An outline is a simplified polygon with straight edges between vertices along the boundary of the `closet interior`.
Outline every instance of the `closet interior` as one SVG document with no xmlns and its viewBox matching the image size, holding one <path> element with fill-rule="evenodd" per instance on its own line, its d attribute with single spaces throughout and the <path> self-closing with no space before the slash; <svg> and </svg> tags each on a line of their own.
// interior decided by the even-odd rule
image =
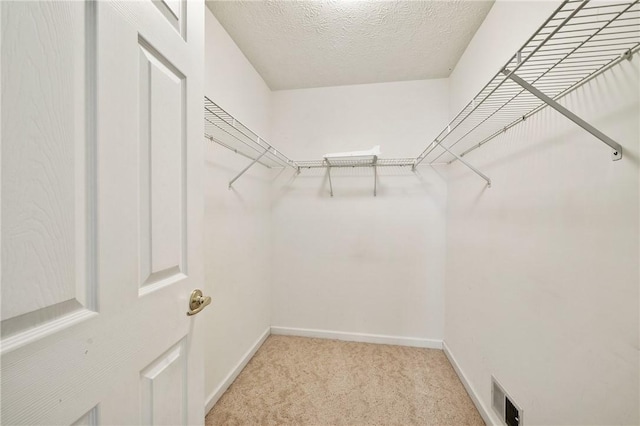
<svg viewBox="0 0 640 426">
<path fill-rule="evenodd" d="M 640 425 L 640 0 L 300 0 L 0 1 L 1 248 L 0 423 L 5 424 L 253 424 L 350 425 L 391 424 Z"/>
<path fill-rule="evenodd" d="M 262 319 L 255 320 L 251 334 L 235 340 L 244 366 L 270 333 L 443 349 L 486 424 L 505 422 L 491 395 L 513 395 L 526 424 L 574 422 L 638 421 L 638 357 L 632 348 L 638 337 L 639 264 L 638 175 L 638 54 L 640 47 L 640 4 L 636 1 L 598 1 L 568 0 L 560 2 L 496 2 L 449 76 L 443 79 L 271 90 L 251 62 L 238 57 L 236 67 L 250 70 L 242 78 L 214 68 L 222 54 L 251 48 L 236 27 L 226 22 L 228 10 L 213 5 L 207 21 L 212 39 L 208 62 L 209 83 L 204 102 L 209 219 L 244 227 L 238 236 L 216 231 L 208 236 L 220 239 L 220 248 L 210 243 L 210 258 L 223 255 L 207 273 L 214 293 L 217 270 L 236 284 L 220 285 L 223 295 L 258 290 L 270 299 Z M 260 273 L 241 272 L 243 285 L 223 263 L 241 264 L 240 246 L 225 255 L 221 245 L 233 239 L 235 245 L 249 244 L 248 253 Z M 207 374 L 212 391 L 209 409 L 239 371 L 229 367 Z M 227 207 L 238 204 L 237 215 L 222 212 L 216 201 Z M 254 88 L 234 97 L 227 86 Z M 623 388 L 622 399 L 615 402 L 605 394 Z M 606 346 L 618 347 L 624 369 Z M 576 389 L 587 389 L 581 398 L 572 395 Z M 617 319 L 601 320 L 614 309 Z M 237 299 L 237 307 L 256 303 Z M 255 229 L 268 223 L 268 231 Z M 224 341 L 225 331 L 215 333 Z"/>
</svg>

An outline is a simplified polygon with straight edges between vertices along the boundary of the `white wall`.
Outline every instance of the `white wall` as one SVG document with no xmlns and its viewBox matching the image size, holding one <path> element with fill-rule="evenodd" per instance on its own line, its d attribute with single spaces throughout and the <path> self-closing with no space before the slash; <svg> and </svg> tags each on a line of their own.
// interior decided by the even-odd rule
<svg viewBox="0 0 640 426">
<path fill-rule="evenodd" d="M 227 190 L 228 182 L 251 161 L 209 141 L 205 148 L 205 237 L 205 281 L 204 286 L 205 294 L 213 296 L 213 303 L 200 314 L 200 321 L 206 322 L 208 328 L 205 349 L 205 391 L 208 399 L 224 385 L 227 377 L 270 324 L 271 301 L 270 297 L 270 235 L 271 231 L 269 191 L 271 171 L 257 164 L 234 184 L 235 190 Z M 270 131 L 270 90 L 233 42 L 210 11 L 206 9 L 205 68 L 205 94 L 268 141 Z"/>
<path fill-rule="evenodd" d="M 291 173 L 283 173 L 274 189 L 273 216 L 274 273 L 273 278 L 273 326 L 417 338 L 426 344 L 442 339 L 446 189 L 444 179 L 435 171 L 425 166 L 416 175 L 406 168 L 379 169 L 378 196 L 373 198 L 373 173 L 371 169 L 334 169 L 333 174 L 334 197 L 330 199 L 327 179 L 322 170 L 304 171 L 294 179 Z M 383 157 L 416 156 L 446 123 L 448 111 L 448 80 L 431 80 L 273 92 L 273 134 L 281 149 L 294 159 L 321 159 L 324 153 L 366 149 L 380 143 Z"/>
<path fill-rule="evenodd" d="M 245 165 L 247 160 L 213 144 L 206 148 L 206 293 L 214 295 L 214 304 L 202 314 L 210 325 L 207 353 L 206 387 L 213 394 L 268 325 L 417 338 L 424 342 L 443 338 L 494 423 L 499 423 L 490 408 L 490 375 L 495 375 L 523 408 L 525 424 L 639 424 L 640 200 L 638 86 L 640 62 L 637 56 L 569 96 L 563 103 L 625 145 L 624 160 L 613 163 L 606 146 L 555 112 L 546 110 L 466 157 L 492 178 L 492 189 L 458 163 L 445 171 L 422 168 L 417 176 L 406 170 L 380 169 L 377 198 L 372 197 L 373 180 L 370 169 L 334 170 L 334 198 L 328 197 L 328 182 L 321 171 L 304 171 L 296 177 L 286 170 L 270 185 L 272 174 L 258 166 L 237 182 L 237 191 L 226 190 L 227 181 Z M 511 2 L 498 0 L 448 81 L 440 80 L 271 92 L 207 10 L 206 94 L 295 159 L 320 159 L 325 152 L 359 149 L 381 144 L 384 157 L 415 156 L 549 15 L 559 2 Z"/>
<path fill-rule="evenodd" d="M 483 189 L 484 183 L 458 163 L 451 168 L 448 189 L 445 341 L 470 383 L 497 424 L 490 407 L 490 377 L 493 373 L 524 410 L 524 424 L 639 424 L 639 364 L 639 162 L 640 140 L 639 77 L 640 61 L 637 55 L 569 96 L 562 103 L 622 144 L 625 150 L 622 161 L 612 162 L 609 147 L 549 108 L 465 157 L 492 178 L 492 189 Z M 492 48 L 509 37 L 513 53 L 558 3 L 529 3 L 497 2 L 451 77 L 452 104 L 460 107 L 486 82 L 485 67 L 495 70 L 507 60 L 501 49 Z"/>
<path fill-rule="evenodd" d="M 550 1 L 537 0 L 529 1 L 497 0 L 469 44 L 450 76 L 450 114 L 452 118 L 472 99 L 507 62 L 512 56 L 531 36 L 554 11 L 562 3 L 556 0 Z"/>
</svg>

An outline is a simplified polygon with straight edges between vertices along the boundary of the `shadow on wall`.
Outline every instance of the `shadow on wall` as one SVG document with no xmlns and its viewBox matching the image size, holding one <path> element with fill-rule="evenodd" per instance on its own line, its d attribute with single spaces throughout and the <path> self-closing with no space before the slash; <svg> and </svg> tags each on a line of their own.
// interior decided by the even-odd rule
<svg viewBox="0 0 640 426">
<path fill-rule="evenodd" d="M 505 162 L 512 162 L 525 159 L 535 155 L 544 157 L 545 152 L 549 152 L 559 145 L 568 145 L 569 137 L 575 135 L 576 130 L 584 132 L 584 144 L 602 144 L 603 142 L 582 129 L 569 127 L 558 132 L 551 131 L 547 129 L 557 129 L 559 121 L 567 120 L 566 118 L 557 114 L 553 110 L 548 109 L 527 120 L 531 123 L 523 123 L 521 129 L 507 131 L 514 134 L 506 134 L 499 136 L 492 142 L 496 144 L 505 143 L 513 144 L 518 142 L 519 136 L 529 133 L 534 133 L 541 136 L 540 142 L 534 145 L 527 145 L 518 151 L 504 150 L 510 154 L 500 157 L 496 157 L 491 161 L 483 164 L 484 167 L 492 167 Z M 628 141 L 616 139 L 614 134 L 608 134 L 623 146 L 623 161 L 631 162 L 637 167 L 640 163 L 637 153 L 631 147 L 639 141 Z M 606 122 L 630 113 L 629 108 L 618 108 L 618 109 L 600 117 L 598 121 Z M 610 157 L 605 155 L 605 161 L 611 161 Z M 580 156 L 580 152 L 576 152 L 576 156 Z"/>
<path fill-rule="evenodd" d="M 256 203 L 260 203 L 259 198 L 246 199 L 246 192 L 256 193 L 256 185 L 264 185 L 266 191 L 273 180 L 268 176 L 264 175 L 264 170 L 270 170 L 261 165 L 255 165 L 256 170 L 250 170 L 245 174 L 229 188 L 229 183 L 246 165 L 243 157 L 236 156 L 236 154 L 224 151 L 220 151 L 222 154 L 219 160 L 205 159 L 205 169 L 204 186 L 206 189 L 206 198 L 215 197 L 215 204 L 222 208 L 225 206 L 224 201 L 229 199 L 222 194 L 232 194 L 234 198 L 244 210 L 256 208 Z M 217 148 L 215 149 L 225 150 L 225 148 Z M 251 188 L 249 191 L 242 188 Z M 232 161 L 224 161 L 228 159 Z"/>
<path fill-rule="evenodd" d="M 374 170 L 370 167 L 354 167 L 332 168 L 331 173 L 331 179 L 333 186 L 334 198 L 341 197 L 375 198 L 382 197 L 407 197 L 421 194 L 427 196 L 433 193 L 436 187 L 433 183 L 434 179 L 440 182 L 445 180 L 442 173 L 432 166 L 420 166 L 415 172 L 409 167 L 379 167 L 377 171 L 377 197 L 373 196 L 374 184 Z M 275 206 L 284 196 L 292 196 L 302 198 L 331 198 L 327 169 L 321 168 L 303 168 L 299 174 L 295 172 L 289 174 L 286 180 L 274 191 L 273 200 Z"/>
<path fill-rule="evenodd" d="M 562 98 L 559 102 L 570 110 L 575 112 L 578 106 L 585 111 L 578 112 L 579 116 L 623 146 L 623 161 L 630 162 L 638 168 L 640 160 L 636 147 L 639 141 L 619 139 L 615 128 L 606 129 L 601 127 L 602 123 L 609 123 L 626 115 L 635 114 L 635 105 L 622 105 L 613 102 L 631 88 L 638 91 L 637 80 L 640 70 L 640 61 L 635 60 L 631 62 L 622 62 L 624 66 L 610 69 Z M 492 145 L 509 144 L 517 144 L 531 134 L 538 135 L 540 141 L 533 145 L 525 143 L 522 149 L 514 151 L 511 146 L 503 151 L 509 153 L 503 156 L 494 156 L 491 161 L 483 163 L 482 167 L 491 168 L 505 162 L 511 162 L 533 157 L 545 157 L 547 153 L 559 145 L 565 145 L 570 137 L 574 137 L 577 132 L 583 132 L 584 144 L 604 144 L 600 140 L 549 107 L 545 108 L 530 118 L 487 143 Z M 472 159 L 486 147 L 482 146 L 468 155 Z M 600 100 L 601 102 L 582 102 L 587 97 Z M 574 158 L 579 157 L 584 151 L 575 151 Z M 637 117 L 638 124 L 640 128 L 640 117 Z M 593 147 L 585 146 L 585 150 Z M 604 109 L 607 114 L 601 114 Z M 590 119 L 593 115 L 597 119 Z M 607 155 L 606 160 L 611 160 Z M 563 125 L 569 122 L 569 126 Z"/>
</svg>

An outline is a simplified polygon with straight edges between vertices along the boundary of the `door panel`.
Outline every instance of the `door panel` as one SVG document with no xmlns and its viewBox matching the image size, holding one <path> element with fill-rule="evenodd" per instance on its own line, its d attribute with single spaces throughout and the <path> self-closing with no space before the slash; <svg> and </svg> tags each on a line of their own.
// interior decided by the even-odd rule
<svg viewBox="0 0 640 426">
<path fill-rule="evenodd" d="M 87 136 L 93 125 L 92 100 L 88 89 L 95 81 L 95 76 L 85 64 L 95 61 L 95 52 L 86 52 L 84 40 L 95 39 L 95 10 L 80 8 L 65 2 L 40 3 L 36 2 L 13 3 L 1 2 L 2 34 L 2 97 L 3 101 L 2 140 L 2 320 L 3 351 L 27 343 L 43 333 L 51 333 L 74 322 L 90 317 L 96 306 L 96 284 L 93 273 L 95 240 L 91 231 L 95 223 L 95 211 L 87 194 L 95 189 L 95 175 L 90 166 L 95 152 L 95 139 Z"/>
<path fill-rule="evenodd" d="M 186 34 L 186 25 L 185 21 L 187 0 L 153 0 L 155 5 L 173 28 L 184 38 Z"/>
<path fill-rule="evenodd" d="M 2 25 L 2 239 L 2 424 L 202 424 L 204 419 L 201 332 L 197 317 L 187 317 L 189 293 L 202 284 L 201 237 L 202 233 L 201 158 L 204 7 L 202 1 L 165 3 L 148 0 L 133 2 L 0 2 Z M 161 9 L 170 7 L 179 27 L 174 26 Z"/>
<path fill-rule="evenodd" d="M 72 424 L 72 426 L 96 426 L 98 417 L 97 406 L 82 416 L 82 417 Z"/>
<path fill-rule="evenodd" d="M 154 283 L 154 288 L 168 284 L 184 277 L 183 262 L 185 220 L 184 211 L 184 148 L 186 132 L 184 119 L 185 113 L 184 96 L 185 76 L 165 58 L 145 41 L 140 39 L 140 132 L 140 187 L 141 283 L 143 287 Z"/>
<path fill-rule="evenodd" d="M 185 424 L 187 420 L 186 416 L 187 412 L 186 402 L 188 397 L 186 393 L 187 379 L 187 360 L 185 355 L 186 347 L 186 340 L 182 339 L 179 343 L 175 345 L 141 372 L 141 405 L 141 424 L 172 425 Z M 178 407 L 175 406 L 175 401 L 179 401 Z"/>
</svg>

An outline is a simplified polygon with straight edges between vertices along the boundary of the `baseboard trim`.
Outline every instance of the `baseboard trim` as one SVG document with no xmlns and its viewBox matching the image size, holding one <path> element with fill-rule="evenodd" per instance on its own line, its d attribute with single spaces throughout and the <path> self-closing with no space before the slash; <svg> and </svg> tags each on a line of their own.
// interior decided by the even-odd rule
<svg viewBox="0 0 640 426">
<path fill-rule="evenodd" d="M 488 425 L 501 425 L 502 423 L 496 421 L 482 402 L 479 397 L 478 394 L 465 375 L 459 365 L 446 343 L 443 340 L 443 351 L 451 364 L 471 399 L 484 421 Z"/>
<path fill-rule="evenodd" d="M 416 347 L 423 348 L 442 349 L 442 340 L 408 337 L 358 333 L 352 333 L 336 331 L 275 326 L 271 326 L 271 334 L 278 335 L 284 335 L 330 339 L 359 342 Z"/>
<path fill-rule="evenodd" d="M 205 407 L 205 415 L 209 412 L 220 398 L 233 382 L 262 345 L 270 334 L 320 338 L 380 344 L 386 344 L 425 348 L 442 349 L 452 366 L 484 421 L 487 425 L 502 424 L 494 419 L 490 412 L 481 401 L 477 393 L 465 375 L 450 349 L 445 342 L 441 340 L 359 333 L 352 333 L 313 329 L 272 326 L 266 329 L 217 388 L 211 394 L 207 399 Z"/>
<path fill-rule="evenodd" d="M 265 331 L 262 334 L 242 357 L 238 363 L 225 378 L 221 384 L 216 388 L 206 400 L 205 411 L 205 417 L 233 382 L 262 345 L 271 332 L 271 327 L 267 327 Z"/>
</svg>

